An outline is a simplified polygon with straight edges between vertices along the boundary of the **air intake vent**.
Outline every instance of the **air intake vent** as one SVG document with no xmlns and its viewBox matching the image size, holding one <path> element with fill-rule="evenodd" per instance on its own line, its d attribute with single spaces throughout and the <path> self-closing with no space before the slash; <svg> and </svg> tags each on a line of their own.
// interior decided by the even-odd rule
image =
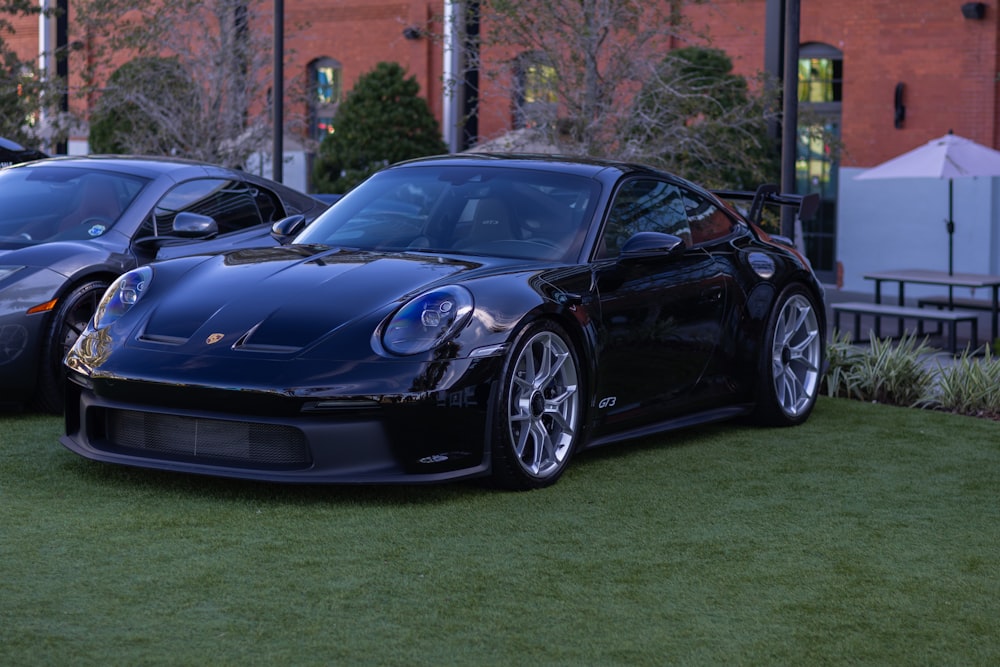
<svg viewBox="0 0 1000 667">
<path fill-rule="evenodd" d="M 208 419 L 121 410 L 109 410 L 107 414 L 107 444 L 110 449 L 145 456 L 223 463 L 229 465 L 267 469 L 290 469 L 307 467 L 310 463 L 309 451 L 303 433 L 289 426 Z"/>
</svg>

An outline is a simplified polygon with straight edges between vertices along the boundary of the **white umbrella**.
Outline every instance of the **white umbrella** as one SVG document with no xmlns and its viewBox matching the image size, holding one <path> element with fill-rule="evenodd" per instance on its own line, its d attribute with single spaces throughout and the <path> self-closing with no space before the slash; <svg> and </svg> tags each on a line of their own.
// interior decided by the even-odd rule
<svg viewBox="0 0 1000 667">
<path fill-rule="evenodd" d="M 953 179 L 963 177 L 989 177 L 1000 176 L 1000 152 L 950 132 L 942 137 L 933 140 L 922 146 L 887 161 L 856 176 L 859 180 L 876 179 L 930 178 L 947 179 L 949 184 L 947 229 L 949 237 L 949 274 L 953 274 L 953 246 L 954 222 L 952 218 L 953 206 Z"/>
</svg>

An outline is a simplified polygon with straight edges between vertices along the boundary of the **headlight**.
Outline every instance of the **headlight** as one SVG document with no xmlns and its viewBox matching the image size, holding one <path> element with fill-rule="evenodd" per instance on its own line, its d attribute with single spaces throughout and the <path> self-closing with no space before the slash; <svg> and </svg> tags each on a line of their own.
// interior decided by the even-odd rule
<svg viewBox="0 0 1000 667">
<path fill-rule="evenodd" d="M 146 265 L 123 274 L 107 289 L 97 307 L 94 317 L 94 328 L 99 329 L 109 326 L 129 311 L 142 296 L 150 283 L 153 273 L 152 269 Z"/>
<path fill-rule="evenodd" d="M 466 288 L 456 286 L 447 286 L 423 294 L 411 300 L 395 313 L 382 328 L 382 342 L 386 349 L 395 354 L 408 355 L 424 352 L 431 349 L 450 336 L 464 325 L 473 310 L 473 298 Z"/>
</svg>

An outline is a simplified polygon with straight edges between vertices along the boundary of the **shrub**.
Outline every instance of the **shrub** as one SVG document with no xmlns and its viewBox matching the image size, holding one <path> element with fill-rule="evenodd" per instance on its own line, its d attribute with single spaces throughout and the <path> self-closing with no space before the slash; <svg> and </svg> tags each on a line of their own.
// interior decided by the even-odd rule
<svg viewBox="0 0 1000 667">
<path fill-rule="evenodd" d="M 1000 420 L 1000 357 L 986 347 L 982 359 L 967 350 L 951 364 L 929 363 L 932 350 L 925 341 L 918 342 L 914 335 L 905 335 L 895 343 L 890 339 L 873 339 L 867 348 L 854 344 L 849 333 L 835 333 L 826 348 L 828 368 L 823 380 L 822 390 L 829 396 L 855 399 L 904 406 L 948 411 L 973 416 Z"/>
<path fill-rule="evenodd" d="M 839 335 L 835 333 L 833 342 L 827 346 L 830 368 L 825 379 L 828 395 L 849 397 L 861 400 L 903 406 L 915 406 L 927 398 L 934 381 L 934 373 L 923 360 L 931 350 L 925 339 L 918 342 L 915 336 L 906 334 L 896 343 L 888 339 L 872 339 L 868 350 L 853 347 L 848 336 Z"/>
<path fill-rule="evenodd" d="M 951 365 L 938 367 L 936 383 L 930 397 L 925 401 L 923 406 L 970 415 L 1000 418 L 1000 358 L 996 357 L 987 346 L 984 358 L 980 359 L 975 358 L 967 351 Z"/>
</svg>

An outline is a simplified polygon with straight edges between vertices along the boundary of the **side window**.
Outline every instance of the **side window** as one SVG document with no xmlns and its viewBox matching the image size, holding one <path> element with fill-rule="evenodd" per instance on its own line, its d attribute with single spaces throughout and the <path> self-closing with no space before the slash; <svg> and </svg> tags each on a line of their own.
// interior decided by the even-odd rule
<svg viewBox="0 0 1000 667">
<path fill-rule="evenodd" d="M 683 193 L 685 205 L 690 226 L 691 242 L 695 244 L 710 241 L 726 236 L 733 230 L 733 219 L 712 201 L 696 193 L 685 189 Z"/>
<path fill-rule="evenodd" d="M 278 196 L 269 190 L 253 185 L 251 191 L 263 221 L 267 223 L 273 223 L 285 216 L 285 212 L 281 202 Z"/>
<path fill-rule="evenodd" d="M 222 179 L 197 179 L 180 184 L 172 189 L 157 203 L 152 215 L 156 236 L 170 235 L 175 216 L 181 212 L 190 212 L 210 216 L 216 221 L 220 234 L 236 231 L 255 225 L 261 224 L 263 220 L 257 206 L 254 192 L 245 182 Z"/>
<path fill-rule="evenodd" d="M 651 231 L 677 235 L 690 245 L 691 238 L 685 206 L 680 189 L 671 183 L 652 179 L 637 179 L 626 182 L 620 189 L 612 206 L 604 234 L 604 246 L 599 253 L 599 257 L 616 257 L 627 239 L 638 232 Z"/>
</svg>

